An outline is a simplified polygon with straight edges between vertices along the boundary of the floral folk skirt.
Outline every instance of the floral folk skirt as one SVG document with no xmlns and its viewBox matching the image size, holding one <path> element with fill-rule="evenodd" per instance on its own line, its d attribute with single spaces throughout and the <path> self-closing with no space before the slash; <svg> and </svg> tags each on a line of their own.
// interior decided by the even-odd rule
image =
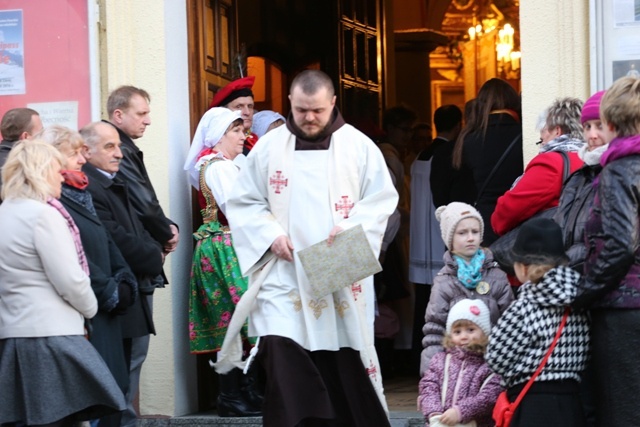
<svg viewBox="0 0 640 427">
<path fill-rule="evenodd" d="M 197 244 L 194 252 L 190 282 L 189 327 L 190 349 L 191 353 L 206 353 L 220 350 L 235 307 L 248 286 L 246 278 L 242 276 L 235 251 L 232 243 L 231 234 L 222 230 L 218 222 L 211 222 L 202 225 L 194 235 Z M 241 331 L 243 339 L 247 338 L 247 328 L 246 323 Z"/>
</svg>

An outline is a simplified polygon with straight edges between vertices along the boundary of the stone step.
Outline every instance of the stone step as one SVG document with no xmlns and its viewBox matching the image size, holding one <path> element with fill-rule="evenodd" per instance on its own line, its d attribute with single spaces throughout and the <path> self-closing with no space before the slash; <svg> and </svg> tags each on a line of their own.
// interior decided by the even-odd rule
<svg viewBox="0 0 640 427">
<path fill-rule="evenodd" d="M 207 426 L 223 426 L 262 427 L 261 418 L 255 417 L 224 418 L 219 416 L 212 412 L 208 412 L 185 416 L 169 418 L 143 418 L 139 419 L 137 426 L 142 427 L 194 426 L 192 427 Z M 406 411 L 391 411 L 390 414 L 391 427 L 423 427 L 425 422 L 423 416 L 418 412 Z"/>
</svg>

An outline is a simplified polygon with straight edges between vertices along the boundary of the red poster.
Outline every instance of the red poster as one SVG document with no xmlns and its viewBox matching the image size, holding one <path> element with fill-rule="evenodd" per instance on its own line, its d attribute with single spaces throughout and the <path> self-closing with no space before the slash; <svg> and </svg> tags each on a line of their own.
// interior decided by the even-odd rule
<svg viewBox="0 0 640 427">
<path fill-rule="evenodd" d="M 46 110 L 41 112 L 45 126 L 57 120 L 56 117 L 75 117 L 73 110 L 77 110 L 77 121 L 75 129 L 91 121 L 89 37 L 87 0 L 0 0 L 0 16 L 2 11 L 21 11 L 23 38 L 23 60 L 25 87 L 23 94 L 0 95 L 0 118 L 8 109 L 37 105 Z"/>
</svg>

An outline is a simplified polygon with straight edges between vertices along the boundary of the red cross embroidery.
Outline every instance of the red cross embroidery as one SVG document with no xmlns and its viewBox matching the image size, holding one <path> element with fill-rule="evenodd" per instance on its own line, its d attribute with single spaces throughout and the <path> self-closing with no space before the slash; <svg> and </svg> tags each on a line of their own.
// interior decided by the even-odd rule
<svg viewBox="0 0 640 427">
<path fill-rule="evenodd" d="M 370 361 L 370 365 L 366 370 L 367 375 L 371 376 L 376 380 L 377 369 L 371 360 Z"/>
<path fill-rule="evenodd" d="M 354 203 L 349 200 L 348 196 L 341 196 L 341 200 L 337 203 L 335 203 L 335 211 L 341 211 L 345 219 L 348 218 L 350 209 L 354 207 Z"/>
<path fill-rule="evenodd" d="M 286 187 L 288 183 L 288 179 L 284 178 L 281 171 L 277 170 L 274 176 L 270 178 L 269 183 L 269 185 L 273 186 L 275 189 L 275 193 L 280 195 L 282 187 Z"/>
<path fill-rule="evenodd" d="M 357 301 L 358 299 L 359 294 L 362 292 L 362 288 L 360 284 L 357 282 L 352 284 L 351 288 L 354 299 L 355 300 Z"/>
</svg>

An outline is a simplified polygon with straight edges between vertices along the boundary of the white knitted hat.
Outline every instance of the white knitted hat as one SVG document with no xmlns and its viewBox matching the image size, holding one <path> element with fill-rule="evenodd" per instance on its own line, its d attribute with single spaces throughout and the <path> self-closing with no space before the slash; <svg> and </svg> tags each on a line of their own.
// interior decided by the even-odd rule
<svg viewBox="0 0 640 427">
<path fill-rule="evenodd" d="M 474 218 L 478 220 L 480 224 L 480 229 L 481 241 L 484 234 L 484 225 L 483 220 L 479 212 L 472 206 L 465 203 L 457 202 L 453 202 L 444 206 L 440 206 L 435 212 L 436 219 L 440 222 L 441 234 L 443 240 L 448 249 L 452 250 L 453 237 L 456 228 L 459 222 L 467 218 Z"/>
<path fill-rule="evenodd" d="M 490 312 L 484 301 L 477 299 L 463 299 L 458 302 L 452 307 L 451 307 L 447 317 L 446 330 L 447 334 L 451 333 L 452 325 L 459 320 L 467 320 L 472 322 L 475 324 L 489 337 L 491 330 Z"/>
</svg>

